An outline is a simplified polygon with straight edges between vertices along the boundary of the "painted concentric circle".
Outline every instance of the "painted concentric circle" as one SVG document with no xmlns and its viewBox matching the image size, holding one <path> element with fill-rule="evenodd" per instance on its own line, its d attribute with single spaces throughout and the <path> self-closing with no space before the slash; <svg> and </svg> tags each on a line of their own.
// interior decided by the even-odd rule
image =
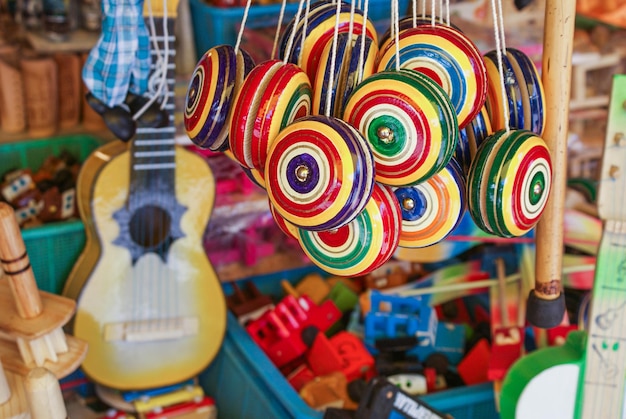
<svg viewBox="0 0 626 419">
<path fill-rule="evenodd" d="M 417 185 L 395 189 L 394 193 L 399 202 L 402 213 L 402 231 L 399 245 L 403 247 L 416 248 L 429 246 L 442 240 L 454 230 L 460 221 L 466 209 L 466 201 L 465 197 L 466 183 L 462 170 L 454 158 L 449 163 L 444 169 L 425 181 Z"/>
<path fill-rule="evenodd" d="M 281 215 L 277 213 L 270 200 L 269 204 L 270 212 L 273 219 L 279 228 L 284 234 L 293 239 L 298 240 L 298 228 L 289 222 L 284 219 Z"/>
<path fill-rule="evenodd" d="M 454 156 L 462 168 L 464 173 L 467 174 L 471 163 L 475 156 L 478 148 L 487 137 L 493 133 L 493 131 L 486 107 L 483 107 L 477 116 L 464 128 L 460 132 L 459 142 Z"/>
<path fill-rule="evenodd" d="M 379 267 L 391 258 L 398 245 L 401 220 L 400 209 L 391 188 L 384 185 L 375 184 L 372 195 L 364 209 L 349 223 L 337 229 L 316 232 L 299 229 L 298 236 L 301 246 L 307 255 L 315 264 L 331 274 L 343 276 L 351 276 L 364 275 Z"/>
<path fill-rule="evenodd" d="M 185 100 L 184 123 L 187 134 L 194 144 L 202 148 L 208 148 L 215 151 L 227 148 L 229 119 L 231 114 L 231 104 L 246 75 L 250 72 L 254 64 L 251 58 L 245 51 L 241 50 L 236 54 L 233 47 L 226 45 L 221 45 L 210 49 L 202 56 L 195 68 L 188 86 Z"/>
<path fill-rule="evenodd" d="M 234 156 L 243 166 L 256 169 L 263 173 L 267 156 L 267 150 L 280 130 L 299 118 L 308 115 L 311 109 L 312 91 L 308 78 L 304 72 L 295 65 L 277 60 L 271 60 L 263 63 L 254 68 L 244 82 L 235 100 L 230 129 L 230 146 Z"/>
<path fill-rule="evenodd" d="M 470 214 L 478 226 L 491 233 L 503 237 L 516 237 L 527 233 L 538 221 L 545 207 L 551 187 L 552 169 L 549 151 L 544 141 L 530 131 L 518 130 L 508 132 L 501 130 L 491 136 L 480 146 L 475 159 L 472 163 L 468 177 L 468 189 Z"/>
<path fill-rule="evenodd" d="M 423 25 L 401 31 L 399 35 L 399 57 L 400 67 L 415 70 L 431 78 L 439 84 L 449 96 L 456 112 L 460 128 L 468 124 L 478 113 L 486 101 L 487 89 L 487 76 L 484 62 L 476 46 L 461 32 L 449 26 L 439 25 L 433 26 Z M 396 64 L 395 39 L 380 54 L 379 71 L 394 69 Z"/>
<path fill-rule="evenodd" d="M 351 221 L 365 206 L 371 194 L 374 181 L 374 162 L 372 154 L 365 140 L 358 131 L 343 121 L 336 118 L 321 116 L 310 116 L 298 120 L 281 131 L 270 148 L 265 169 L 266 186 L 270 200 L 278 213 L 288 221 L 301 228 L 318 231 L 337 228 Z"/>
<path fill-rule="evenodd" d="M 375 74 L 362 82 L 354 91 L 347 102 L 343 119 L 360 130 L 370 144 L 376 163 L 376 181 L 393 186 L 404 186 L 419 183 L 443 169 L 454 153 L 458 140 L 458 127 L 456 123 L 456 116 L 449 100 L 444 92 L 426 77 L 412 70 L 401 70 L 401 72 L 387 71 Z"/>
</svg>

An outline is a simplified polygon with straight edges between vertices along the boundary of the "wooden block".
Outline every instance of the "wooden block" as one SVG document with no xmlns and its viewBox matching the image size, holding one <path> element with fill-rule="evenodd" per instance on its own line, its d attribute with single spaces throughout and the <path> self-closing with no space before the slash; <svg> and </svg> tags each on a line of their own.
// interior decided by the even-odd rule
<svg viewBox="0 0 626 419">
<path fill-rule="evenodd" d="M 24 382 L 31 418 L 32 419 L 67 419 L 67 413 L 59 383 L 56 377 L 49 371 L 44 368 L 38 367 L 29 372 Z"/>
<path fill-rule="evenodd" d="M 0 59 L 0 128 L 7 133 L 19 133 L 25 131 L 26 127 L 26 113 L 24 100 L 25 96 L 23 82 L 21 73 L 18 68 L 12 66 Z"/>
<path fill-rule="evenodd" d="M 47 334 L 69 322 L 75 310 L 76 305 L 75 301 L 61 296 L 49 293 L 43 291 L 39 291 L 42 303 L 43 310 L 42 314 L 31 319 L 23 319 L 18 313 L 15 306 L 12 293 L 6 280 L 3 277 L 0 281 L 0 339 L 14 340 L 18 337 L 31 340 Z"/>
<path fill-rule="evenodd" d="M 0 404 L 0 418 L 5 419 L 23 419 L 28 418 L 28 405 L 22 377 L 9 371 L 5 371 L 6 379 L 8 386 L 11 391 L 10 398 L 5 402 Z"/>
<path fill-rule="evenodd" d="M 53 56 L 58 68 L 58 123 L 60 128 L 69 128 L 78 125 L 80 121 L 81 95 L 81 63 L 78 55 L 70 53 L 58 53 Z"/>
<path fill-rule="evenodd" d="M 70 335 L 65 336 L 68 347 L 68 351 L 58 355 L 57 362 L 44 361 L 43 367 L 49 370 L 59 379 L 63 378 L 77 369 L 81 364 L 86 356 L 87 348 L 87 343 Z M 4 361 L 5 370 L 24 376 L 32 369 L 37 366 L 34 364 L 26 365 L 22 360 L 16 343 L 4 340 L 0 340 L 0 358 Z"/>
<path fill-rule="evenodd" d="M 24 82 L 25 100 L 27 116 L 28 131 L 30 135 L 37 137 L 53 135 L 57 129 L 58 99 L 57 72 L 57 66 L 54 59 L 45 57 L 43 58 L 23 58 L 20 62 Z"/>
</svg>

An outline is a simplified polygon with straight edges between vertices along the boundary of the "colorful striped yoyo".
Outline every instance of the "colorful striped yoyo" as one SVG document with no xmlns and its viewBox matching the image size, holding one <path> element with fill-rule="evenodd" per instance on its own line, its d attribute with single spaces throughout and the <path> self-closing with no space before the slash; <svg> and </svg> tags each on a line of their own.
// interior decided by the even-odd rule
<svg viewBox="0 0 626 419">
<path fill-rule="evenodd" d="M 304 19 L 300 19 L 297 26 L 291 25 L 283 34 L 280 51 L 280 57 L 285 57 L 288 43 L 292 31 L 295 31 L 293 44 L 287 61 L 297 64 L 304 70 L 312 81 L 314 80 L 323 51 L 327 44 L 333 38 L 335 31 L 337 9 L 335 3 L 326 3 L 322 6 L 312 7 L 305 25 Z M 369 18 L 364 24 L 364 17 L 361 10 L 356 8 L 352 25 L 352 35 L 356 38 L 365 30 L 367 36 L 378 43 L 378 36 L 373 22 Z M 346 33 L 350 31 L 351 4 L 343 2 L 340 6 L 339 21 L 337 28 L 338 33 Z"/>
<path fill-rule="evenodd" d="M 488 138 L 481 144 L 471 165 L 468 177 L 468 208 L 474 222 L 486 232 L 502 237 L 517 237 L 525 234 L 537 223 L 544 209 L 551 188 L 552 170 L 550 154 L 544 140 L 530 131 L 518 130 L 500 130 Z"/>
<path fill-rule="evenodd" d="M 193 143 L 201 148 L 207 148 L 214 151 L 222 151 L 228 148 L 228 136 L 231 112 L 231 106 L 235 96 L 243 83 L 244 79 L 254 66 L 254 62 L 248 53 L 240 49 L 237 54 L 231 45 L 220 45 L 210 49 L 202 56 L 193 72 L 186 94 L 184 116 L 184 124 L 186 132 Z"/>
<path fill-rule="evenodd" d="M 429 14 L 424 16 L 416 16 L 414 21 L 413 16 L 405 16 L 398 21 L 399 32 L 419 26 L 433 26 L 433 20 Z M 391 35 L 391 27 L 380 37 L 379 44 L 379 48 L 381 52 L 386 51 L 389 43 L 393 41 L 393 37 Z M 434 21 L 434 26 L 450 26 L 461 33 L 461 29 L 453 23 L 447 24 L 444 19 L 436 15 Z"/>
<path fill-rule="evenodd" d="M 480 145 L 489 135 L 494 134 L 486 107 L 483 107 L 474 119 L 464 128 L 460 132 L 459 140 L 455 154 L 455 158 L 460 165 L 464 173 L 467 175 L 470 165 L 476 154 L 477 150 Z"/>
<path fill-rule="evenodd" d="M 279 131 L 287 126 L 297 119 L 309 115 L 311 108 L 312 91 L 309 80 L 305 73 L 296 65 L 278 60 L 270 60 L 259 65 L 252 70 L 244 82 L 236 97 L 233 107 L 230 129 L 230 146 L 234 156 L 243 166 L 256 169 L 263 173 L 269 147 Z"/>
<path fill-rule="evenodd" d="M 459 223 L 466 209 L 466 181 L 461 168 L 453 157 L 444 169 L 420 184 L 396 189 L 394 191 L 402 212 L 402 229 L 399 246 L 411 248 L 417 248 L 429 246 L 438 243 L 450 234 Z"/>
<path fill-rule="evenodd" d="M 487 92 L 487 77 L 484 61 L 478 49 L 468 37 L 461 32 L 449 26 L 441 25 L 431 26 L 427 24 L 399 32 L 399 63 L 401 68 L 413 69 L 429 77 L 439 84 L 449 96 L 457 115 L 459 127 L 463 128 L 478 114 L 485 103 Z M 391 41 L 385 49 L 380 51 L 379 71 L 395 69 L 396 59 L 395 39 Z"/>
<path fill-rule="evenodd" d="M 271 215 L 274 221 L 281 231 L 287 236 L 293 239 L 298 240 L 298 232 L 299 228 L 295 226 L 291 223 L 285 220 L 281 215 L 276 212 L 274 205 L 273 205 L 270 200 L 269 205 Z"/>
<path fill-rule="evenodd" d="M 455 112 L 446 93 L 429 78 L 415 71 L 403 69 L 399 71 L 387 71 L 374 74 L 358 85 L 349 98 L 344 113 L 343 119 L 353 126 L 358 128 L 370 144 L 376 163 L 376 181 L 392 186 L 405 186 L 420 183 L 444 168 L 454 153 L 458 142 L 459 131 Z"/>
<path fill-rule="evenodd" d="M 349 223 L 336 229 L 315 232 L 302 229 L 298 230 L 298 236 L 301 247 L 314 264 L 334 275 L 343 276 L 355 276 L 364 275 L 376 269 L 389 260 L 398 247 L 401 225 L 401 217 L 400 208 L 391 188 L 377 183 L 374 187 L 371 197 L 362 212 L 353 220 Z"/>
<path fill-rule="evenodd" d="M 545 98 L 542 83 L 534 64 L 526 54 L 514 48 L 507 48 L 506 54 L 502 54 L 502 64 L 504 73 L 505 91 L 506 98 L 502 97 L 501 77 L 498 66 L 498 54 L 496 50 L 488 52 L 484 57 L 488 78 L 488 92 L 486 105 L 491 119 L 493 128 L 497 131 L 506 128 L 507 120 L 511 129 L 527 130 L 533 132 L 539 136 L 543 134 L 545 122 Z M 508 118 L 504 114 L 504 100 L 507 100 L 508 112 Z"/>
<path fill-rule="evenodd" d="M 377 50 L 376 45 L 371 38 L 365 37 L 363 52 L 363 59 L 361 64 L 361 46 L 363 42 L 363 36 L 354 37 L 346 33 L 338 34 L 335 56 L 333 60 L 333 40 L 331 39 L 324 50 L 317 69 L 313 91 L 313 109 L 312 113 L 322 115 L 326 114 L 328 95 L 331 95 L 329 115 L 341 118 L 348 97 L 355 88 L 360 80 L 373 74 L 376 62 Z"/>
<path fill-rule="evenodd" d="M 323 116 L 310 116 L 298 120 L 281 131 L 270 147 L 265 172 L 266 189 L 271 202 L 274 206 L 277 213 L 293 224 L 304 229 L 318 231 L 334 229 L 346 224 L 355 218 L 367 203 L 372 192 L 375 172 L 374 159 L 367 143 L 361 134 L 354 128 L 340 119 Z"/>
</svg>

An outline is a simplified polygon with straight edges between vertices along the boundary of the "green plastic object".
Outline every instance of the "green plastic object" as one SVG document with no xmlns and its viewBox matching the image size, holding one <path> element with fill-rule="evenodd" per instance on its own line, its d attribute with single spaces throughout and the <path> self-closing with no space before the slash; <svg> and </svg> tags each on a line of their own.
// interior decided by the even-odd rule
<svg viewBox="0 0 626 419">
<path fill-rule="evenodd" d="M 24 228 L 22 234 L 38 286 L 41 290 L 59 294 L 69 273 L 85 244 L 85 235 L 83 223 L 77 218 L 72 220 L 46 224 L 38 227 Z M 68 136 L 47 138 L 11 143 L 0 144 L 0 175 L 12 169 L 23 169 L 28 168 L 34 171 L 39 169 L 47 157 L 52 155 L 57 156 L 64 150 L 70 153 L 82 163 L 103 141 L 94 136 L 85 134 L 77 134 Z"/>
</svg>

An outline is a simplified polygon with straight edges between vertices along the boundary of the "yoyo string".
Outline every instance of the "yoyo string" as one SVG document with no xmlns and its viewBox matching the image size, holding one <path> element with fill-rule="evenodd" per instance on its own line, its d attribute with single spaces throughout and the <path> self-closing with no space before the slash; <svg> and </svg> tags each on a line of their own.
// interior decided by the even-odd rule
<svg viewBox="0 0 626 419">
<path fill-rule="evenodd" d="M 310 0 L 306 0 L 306 4 L 304 17 L 303 24 L 303 34 L 300 40 L 300 49 L 301 53 L 300 56 L 302 55 L 302 51 L 304 51 L 304 47 L 308 28 L 308 21 L 310 10 Z"/>
<path fill-rule="evenodd" d="M 509 116 L 508 101 L 506 93 L 503 66 L 503 59 L 502 55 L 503 51 L 503 46 L 505 45 L 504 36 L 503 19 L 501 15 L 502 10 L 501 0 L 498 0 L 499 8 L 496 4 L 496 0 L 491 0 L 494 30 L 494 34 L 496 47 L 498 67 L 502 99 L 502 108 L 505 124 L 506 133 L 510 133 L 510 125 Z"/>
<path fill-rule="evenodd" d="M 446 25 L 450 26 L 450 0 L 446 0 L 445 3 L 446 22 Z"/>
<path fill-rule="evenodd" d="M 325 113 L 326 117 L 330 117 L 331 104 L 332 94 L 332 88 L 334 81 L 334 70 L 336 63 L 337 47 L 339 30 L 339 26 L 341 10 L 341 4 L 342 4 L 339 0 L 336 4 L 336 10 L 334 31 L 332 43 L 331 62 L 329 79 L 328 84 L 328 92 L 326 96 Z"/>
<path fill-rule="evenodd" d="M 287 63 L 290 55 L 291 55 L 291 50 L 293 46 L 295 35 L 297 31 L 296 31 L 300 18 L 302 12 L 302 8 L 305 0 L 300 0 L 296 14 L 294 25 L 290 34 L 287 45 L 285 51 L 285 55 L 282 62 Z M 306 33 L 303 33 L 303 40 L 304 38 Z"/>
<path fill-rule="evenodd" d="M 392 9 L 393 19 L 395 51 L 395 67 L 396 71 L 400 72 L 400 61 L 399 38 L 399 10 L 398 0 L 392 0 Z"/>
<path fill-rule="evenodd" d="M 270 57 L 270 59 L 274 59 L 275 57 L 278 44 L 279 41 L 280 31 L 284 17 L 284 14 L 286 6 L 286 0 L 282 0 L 281 4 L 281 8 L 279 14 L 276 30 L 273 43 L 272 51 Z"/>
<path fill-rule="evenodd" d="M 368 16 L 369 0 L 365 0 L 363 10 L 363 27 L 361 35 L 361 40 L 359 60 L 358 70 L 357 77 L 357 83 L 362 83 L 363 73 L 364 59 L 366 39 L 366 27 Z"/>
<path fill-rule="evenodd" d="M 431 26 L 435 27 L 436 4 L 435 0 L 431 0 Z"/>
<path fill-rule="evenodd" d="M 249 9 L 251 5 L 251 0 L 247 0 L 246 5 L 244 9 L 244 13 L 242 18 L 241 25 L 236 42 L 234 49 L 236 55 L 238 54 L 243 34 L 249 11 Z"/>
<path fill-rule="evenodd" d="M 423 0 L 422 3 L 421 17 L 424 18 L 426 17 L 426 0 Z"/>
<path fill-rule="evenodd" d="M 417 25 L 417 0 L 412 0 L 412 26 L 414 29 Z"/>
</svg>

